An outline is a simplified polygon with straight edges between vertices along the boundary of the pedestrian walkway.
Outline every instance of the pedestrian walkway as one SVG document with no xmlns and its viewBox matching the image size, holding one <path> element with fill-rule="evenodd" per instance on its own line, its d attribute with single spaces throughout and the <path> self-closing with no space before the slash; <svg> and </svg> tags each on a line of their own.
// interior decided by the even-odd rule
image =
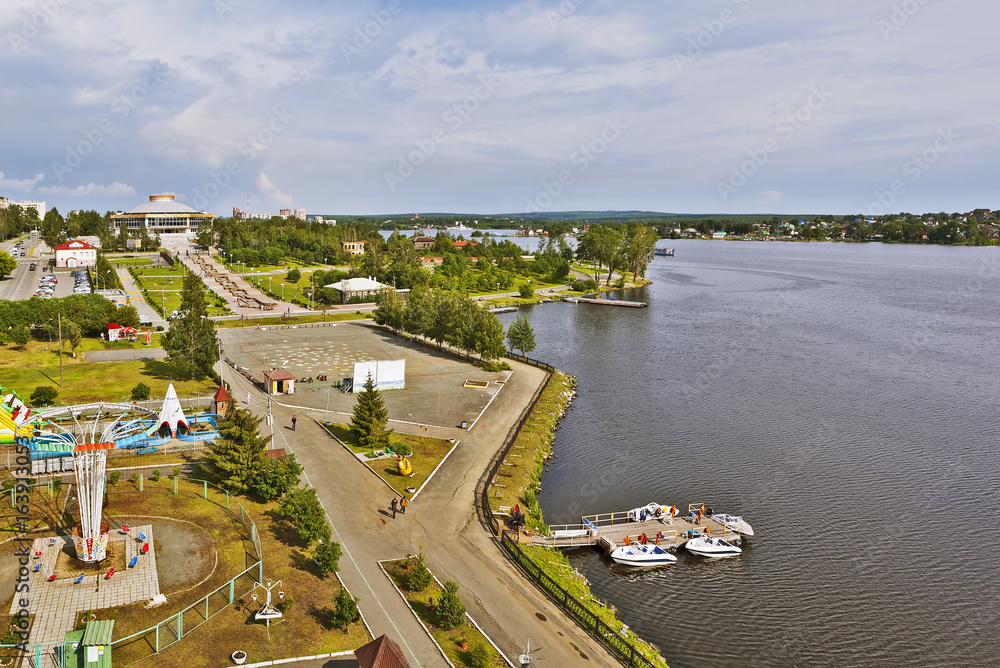
<svg viewBox="0 0 1000 668">
<path fill-rule="evenodd" d="M 161 326 L 167 329 L 168 322 L 158 314 L 150 305 L 145 302 L 141 291 L 129 273 L 127 269 L 119 268 L 116 271 L 130 304 L 135 307 L 141 316 L 149 319 L 153 326 Z"/>
<path fill-rule="evenodd" d="M 225 266 L 206 253 L 199 253 L 195 255 L 182 254 L 177 257 L 188 269 L 198 274 L 205 285 L 214 293 L 225 300 L 228 308 L 237 315 L 251 316 L 262 314 L 262 308 L 247 305 L 255 302 L 275 305 L 266 312 L 275 315 L 288 313 L 312 313 L 298 305 L 272 298 L 253 286 L 240 275 L 231 273 Z M 228 289 L 224 282 L 233 287 Z"/>
</svg>

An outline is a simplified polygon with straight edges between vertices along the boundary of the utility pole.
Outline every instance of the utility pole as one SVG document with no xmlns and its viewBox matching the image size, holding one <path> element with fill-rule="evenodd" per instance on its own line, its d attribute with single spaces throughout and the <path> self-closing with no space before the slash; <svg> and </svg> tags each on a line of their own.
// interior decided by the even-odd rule
<svg viewBox="0 0 1000 668">
<path fill-rule="evenodd" d="M 270 439 L 270 449 L 273 450 L 274 448 L 274 425 L 273 421 L 272 410 L 271 395 L 268 390 L 268 412 L 267 421 L 270 426 L 271 430 Z"/>
<path fill-rule="evenodd" d="M 60 372 L 60 386 L 63 387 L 63 346 L 61 328 L 61 313 L 57 313 L 58 318 L 59 340 L 59 350 Z"/>
</svg>

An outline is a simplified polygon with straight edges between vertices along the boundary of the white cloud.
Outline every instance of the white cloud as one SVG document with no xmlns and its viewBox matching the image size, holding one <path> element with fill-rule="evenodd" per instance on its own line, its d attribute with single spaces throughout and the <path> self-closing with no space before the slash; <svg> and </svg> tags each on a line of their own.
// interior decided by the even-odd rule
<svg viewBox="0 0 1000 668">
<path fill-rule="evenodd" d="M 109 197 L 133 197 L 137 194 L 134 187 L 116 181 L 109 185 L 98 185 L 92 182 L 86 185 L 77 186 L 72 188 L 67 186 L 52 186 L 39 188 L 38 192 L 46 195 L 69 196 L 88 196 L 95 195 Z"/>
<path fill-rule="evenodd" d="M 281 191 L 277 185 L 273 183 L 266 173 L 261 171 L 256 180 L 257 187 L 261 190 L 262 194 L 269 198 L 276 204 L 287 207 L 292 205 L 293 198 Z"/>
<path fill-rule="evenodd" d="M 760 196 L 757 201 L 760 204 L 774 204 L 782 200 L 784 196 L 784 192 L 776 190 L 765 190 L 760 193 Z"/>
<path fill-rule="evenodd" d="M 40 173 L 29 179 L 19 180 L 6 178 L 4 173 L 0 171 L 0 189 L 10 189 L 19 190 L 25 192 L 30 192 L 37 184 L 43 180 L 44 175 Z"/>
</svg>

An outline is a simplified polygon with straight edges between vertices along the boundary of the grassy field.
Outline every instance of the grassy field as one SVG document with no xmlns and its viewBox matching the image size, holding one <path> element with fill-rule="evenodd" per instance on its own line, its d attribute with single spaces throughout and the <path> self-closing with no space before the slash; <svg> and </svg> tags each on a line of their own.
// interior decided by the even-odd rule
<svg viewBox="0 0 1000 668">
<path fill-rule="evenodd" d="M 401 495 L 411 499 L 414 493 L 405 491 L 408 486 L 419 490 L 439 464 L 455 445 L 447 440 L 396 433 L 392 434 L 390 439 L 391 443 L 402 442 L 411 447 L 414 453 L 408 458 L 414 471 L 410 477 L 405 477 L 397 472 L 395 457 L 370 460 L 367 465 Z M 361 447 L 347 425 L 326 423 L 320 423 L 328 432 L 355 453 L 364 454 L 369 449 Z"/>
<path fill-rule="evenodd" d="M 89 350 L 104 350 L 99 341 L 88 339 L 80 347 L 76 358 L 63 354 L 64 385 L 59 387 L 60 379 L 58 345 L 34 341 L 28 343 L 23 352 L 9 345 L 0 349 L 0 376 L 2 385 L 18 392 L 26 401 L 36 386 L 51 385 L 59 390 L 57 402 L 63 404 L 81 403 L 103 400 L 117 400 L 130 396 L 131 389 L 141 382 L 149 386 L 153 396 L 164 396 L 169 382 L 173 378 L 176 391 L 181 397 L 214 392 L 217 388 L 209 378 L 194 381 L 177 377 L 165 360 L 114 362 L 91 364 L 84 363 L 84 355 Z"/>
<path fill-rule="evenodd" d="M 470 651 L 478 644 L 486 647 L 491 657 L 490 666 L 507 666 L 504 660 L 489 643 L 484 636 L 466 617 L 466 623 L 453 629 L 446 630 L 438 626 L 434 607 L 435 601 L 440 598 L 442 587 L 435 582 L 422 592 L 408 592 L 404 587 L 407 564 L 411 563 L 415 559 L 411 558 L 381 563 L 390 579 L 394 582 L 421 622 L 456 667 L 467 667 L 472 665 L 470 661 Z M 467 645 L 467 649 L 462 649 L 463 642 Z"/>
<path fill-rule="evenodd" d="M 145 257 L 125 257 L 109 256 L 105 256 L 112 265 L 116 267 L 133 267 L 153 265 L 155 262 L 153 258 Z"/>
<path fill-rule="evenodd" d="M 208 501 L 201 499 L 202 484 L 181 480 L 179 496 L 173 496 L 173 480 L 164 478 L 157 483 L 146 482 L 146 507 L 155 507 L 155 514 L 191 521 L 211 534 L 218 557 L 218 566 L 207 582 L 190 591 L 171 594 L 166 605 L 146 611 L 140 603 L 108 611 L 98 611 L 98 618 L 108 618 L 100 613 L 110 613 L 116 615 L 115 638 L 122 638 L 145 629 L 189 606 L 221 586 L 252 563 L 253 547 L 239 520 L 239 502 L 257 525 L 264 557 L 264 577 L 281 580 L 286 599 L 294 599 L 282 620 L 272 622 L 269 630 L 252 618 L 260 604 L 251 600 L 252 581 L 246 576 L 237 583 L 236 593 L 238 601 L 159 654 L 156 660 L 158 666 L 183 668 L 194 665 L 226 665 L 234 649 L 246 650 L 250 662 L 355 649 L 371 639 L 361 622 L 351 625 L 346 632 L 333 629 L 328 620 L 340 585 L 335 577 L 321 575 L 294 531 L 273 514 L 276 503 L 264 504 L 244 498 L 230 497 L 230 506 L 235 512 L 235 518 L 225 511 L 225 495 L 209 486 Z M 141 640 L 114 648 L 116 665 L 125 665 L 150 654 L 148 641 Z M 134 487 L 129 494 L 109 495 L 120 510 L 136 504 Z M 200 615 L 193 610 L 185 615 L 185 628 L 189 628 Z M 222 597 L 216 597 L 211 609 L 217 609 Z"/>
</svg>

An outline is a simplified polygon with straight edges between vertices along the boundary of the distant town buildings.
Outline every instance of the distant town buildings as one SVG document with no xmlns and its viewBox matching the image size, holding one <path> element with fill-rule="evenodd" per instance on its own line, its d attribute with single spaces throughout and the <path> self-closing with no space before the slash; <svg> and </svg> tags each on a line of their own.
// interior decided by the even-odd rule
<svg viewBox="0 0 1000 668">
<path fill-rule="evenodd" d="M 306 218 L 306 209 L 302 208 L 296 208 L 294 211 L 294 217 L 305 222 Z"/>
<path fill-rule="evenodd" d="M 56 267 L 73 267 L 96 266 L 97 248 L 81 240 L 74 239 L 54 247 Z"/>
<path fill-rule="evenodd" d="M 127 212 L 112 215 L 110 228 L 118 234 L 123 224 L 129 230 L 145 229 L 154 234 L 165 233 L 196 233 L 201 223 L 209 223 L 214 219 L 215 214 L 197 211 L 190 207 L 174 200 L 174 195 L 149 195 L 149 202 L 137 206 Z"/>
<path fill-rule="evenodd" d="M 429 249 L 434 247 L 436 242 L 435 238 L 424 236 L 416 236 L 412 238 L 415 250 L 420 251 Z"/>
<path fill-rule="evenodd" d="M 44 201 L 29 200 L 21 201 L 13 201 L 6 197 L 0 196 L 0 209 L 6 209 L 12 206 L 19 206 L 23 210 L 34 209 L 37 213 L 40 221 L 44 218 L 46 211 L 46 202 Z"/>
</svg>

